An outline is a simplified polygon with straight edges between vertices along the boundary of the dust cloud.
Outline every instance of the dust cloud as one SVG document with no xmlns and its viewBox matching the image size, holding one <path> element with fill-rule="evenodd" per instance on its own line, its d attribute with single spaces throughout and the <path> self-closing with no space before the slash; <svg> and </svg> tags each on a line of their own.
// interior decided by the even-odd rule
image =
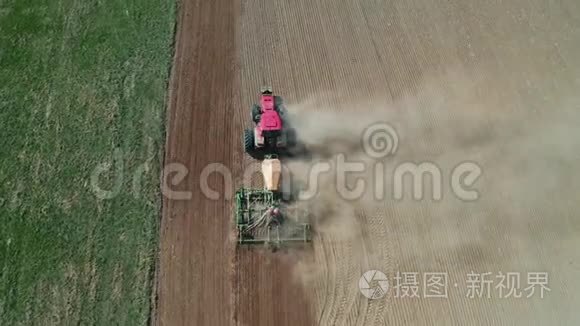
<svg viewBox="0 0 580 326">
<path fill-rule="evenodd" d="M 395 101 L 382 100 L 322 103 L 312 99 L 288 107 L 292 123 L 311 156 L 307 159 L 296 159 L 286 164 L 293 176 L 293 183 L 316 190 L 302 203 L 311 213 L 315 235 L 313 255 L 297 264 L 296 274 L 316 298 L 331 296 L 338 291 L 351 298 L 358 298 L 356 284 L 361 272 L 374 267 L 390 274 L 399 271 L 445 271 L 460 284 L 468 271 L 522 271 L 536 270 L 552 272 L 553 287 L 560 287 L 558 300 L 544 302 L 546 309 L 556 309 L 563 300 L 572 298 L 572 288 L 580 289 L 570 262 L 578 262 L 580 223 L 579 217 L 580 175 L 577 171 L 580 161 L 580 100 L 562 90 L 551 90 L 548 100 L 538 86 L 517 90 L 527 94 L 516 101 L 505 88 L 510 87 L 482 77 L 449 73 L 426 79 L 418 91 Z M 406 163 L 418 164 L 427 162 L 438 168 L 441 184 L 430 177 L 423 178 L 421 199 L 413 198 L 412 178 L 403 178 L 403 198 L 395 198 L 396 169 Z M 393 127 L 398 143 L 396 151 L 378 159 L 367 154 L 364 132 L 381 121 Z M 469 189 L 477 191 L 477 200 L 463 200 L 451 187 L 454 168 L 463 163 L 474 164 L 481 169 L 480 175 Z M 345 165 L 338 162 L 342 158 L 347 162 L 360 162 L 365 167 L 363 171 L 347 173 L 344 181 L 339 177 L 345 173 Z M 358 181 L 365 190 L 355 198 L 346 198 L 340 190 L 345 184 L 353 190 Z M 513 318 L 526 314 L 531 307 L 514 305 Z M 330 167 L 326 173 L 312 174 L 323 163 Z M 464 295 L 450 298 L 465 305 Z M 352 305 L 361 305 L 360 299 L 353 299 Z M 438 188 L 441 192 L 441 199 L 434 198 Z M 550 107 L 541 107 L 548 101 Z"/>
</svg>

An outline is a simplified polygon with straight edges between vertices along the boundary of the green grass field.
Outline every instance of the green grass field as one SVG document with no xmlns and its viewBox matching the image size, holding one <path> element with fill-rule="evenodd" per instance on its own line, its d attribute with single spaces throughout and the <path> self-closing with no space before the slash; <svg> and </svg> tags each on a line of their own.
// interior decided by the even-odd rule
<svg viewBox="0 0 580 326">
<path fill-rule="evenodd" d="M 165 100 L 175 17 L 174 0 L 0 0 L 0 325 L 37 324 L 74 324 L 131 325 L 147 323 L 150 314 L 160 206 L 159 173 L 163 153 Z M 108 162 L 123 169 L 108 170 L 97 180 L 103 189 L 112 188 L 116 182 L 121 182 L 118 194 L 111 199 L 97 199 L 91 183 L 92 171 Z"/>
</svg>

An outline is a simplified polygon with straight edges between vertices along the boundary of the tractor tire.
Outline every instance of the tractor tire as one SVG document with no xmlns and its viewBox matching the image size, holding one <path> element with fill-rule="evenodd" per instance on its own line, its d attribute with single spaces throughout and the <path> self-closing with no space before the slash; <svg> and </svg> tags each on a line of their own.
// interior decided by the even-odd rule
<svg viewBox="0 0 580 326">
<path fill-rule="evenodd" d="M 252 108 L 251 116 L 254 123 L 258 123 L 260 121 L 261 113 L 261 109 L 259 105 L 255 104 Z"/>
<path fill-rule="evenodd" d="M 283 101 L 282 97 L 278 96 L 274 96 L 274 101 L 275 107 L 279 107 L 283 105 Z"/>
<path fill-rule="evenodd" d="M 283 117 L 285 114 L 285 109 L 283 99 L 279 96 L 275 96 L 274 99 L 275 110 Z"/>
<path fill-rule="evenodd" d="M 296 132 L 296 130 L 292 128 L 289 128 L 286 132 L 287 148 L 291 149 L 292 148 L 296 147 L 296 146 L 298 142 Z"/>
<path fill-rule="evenodd" d="M 251 156 L 255 155 L 255 149 L 254 134 L 253 130 L 249 129 L 245 129 L 244 132 L 244 137 L 243 142 L 244 148 L 246 153 L 250 154 Z"/>
</svg>

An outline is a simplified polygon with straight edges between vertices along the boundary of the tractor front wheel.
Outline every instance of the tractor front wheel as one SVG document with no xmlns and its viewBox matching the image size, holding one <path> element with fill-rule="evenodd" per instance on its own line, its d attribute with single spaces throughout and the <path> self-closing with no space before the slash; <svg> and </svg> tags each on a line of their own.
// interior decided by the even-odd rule
<svg viewBox="0 0 580 326">
<path fill-rule="evenodd" d="M 274 99 L 275 107 L 279 107 L 283 105 L 283 101 L 282 97 L 278 96 L 274 96 Z"/>
<path fill-rule="evenodd" d="M 251 117 L 252 117 L 252 121 L 254 121 L 254 123 L 258 123 L 260 121 L 261 113 L 261 109 L 259 105 L 255 104 L 252 108 Z"/>
</svg>

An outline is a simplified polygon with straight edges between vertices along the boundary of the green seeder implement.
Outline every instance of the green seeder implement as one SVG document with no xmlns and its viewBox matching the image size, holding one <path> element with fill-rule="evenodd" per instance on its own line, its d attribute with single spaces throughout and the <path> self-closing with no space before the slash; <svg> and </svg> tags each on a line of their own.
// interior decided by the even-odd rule
<svg viewBox="0 0 580 326">
<path fill-rule="evenodd" d="M 289 203 L 283 203 L 282 193 L 265 189 L 252 189 L 242 188 L 236 192 L 235 222 L 238 230 L 238 238 L 237 240 L 239 244 L 265 244 L 278 247 L 284 244 L 299 243 L 311 242 L 311 233 L 307 211 Z"/>
</svg>

